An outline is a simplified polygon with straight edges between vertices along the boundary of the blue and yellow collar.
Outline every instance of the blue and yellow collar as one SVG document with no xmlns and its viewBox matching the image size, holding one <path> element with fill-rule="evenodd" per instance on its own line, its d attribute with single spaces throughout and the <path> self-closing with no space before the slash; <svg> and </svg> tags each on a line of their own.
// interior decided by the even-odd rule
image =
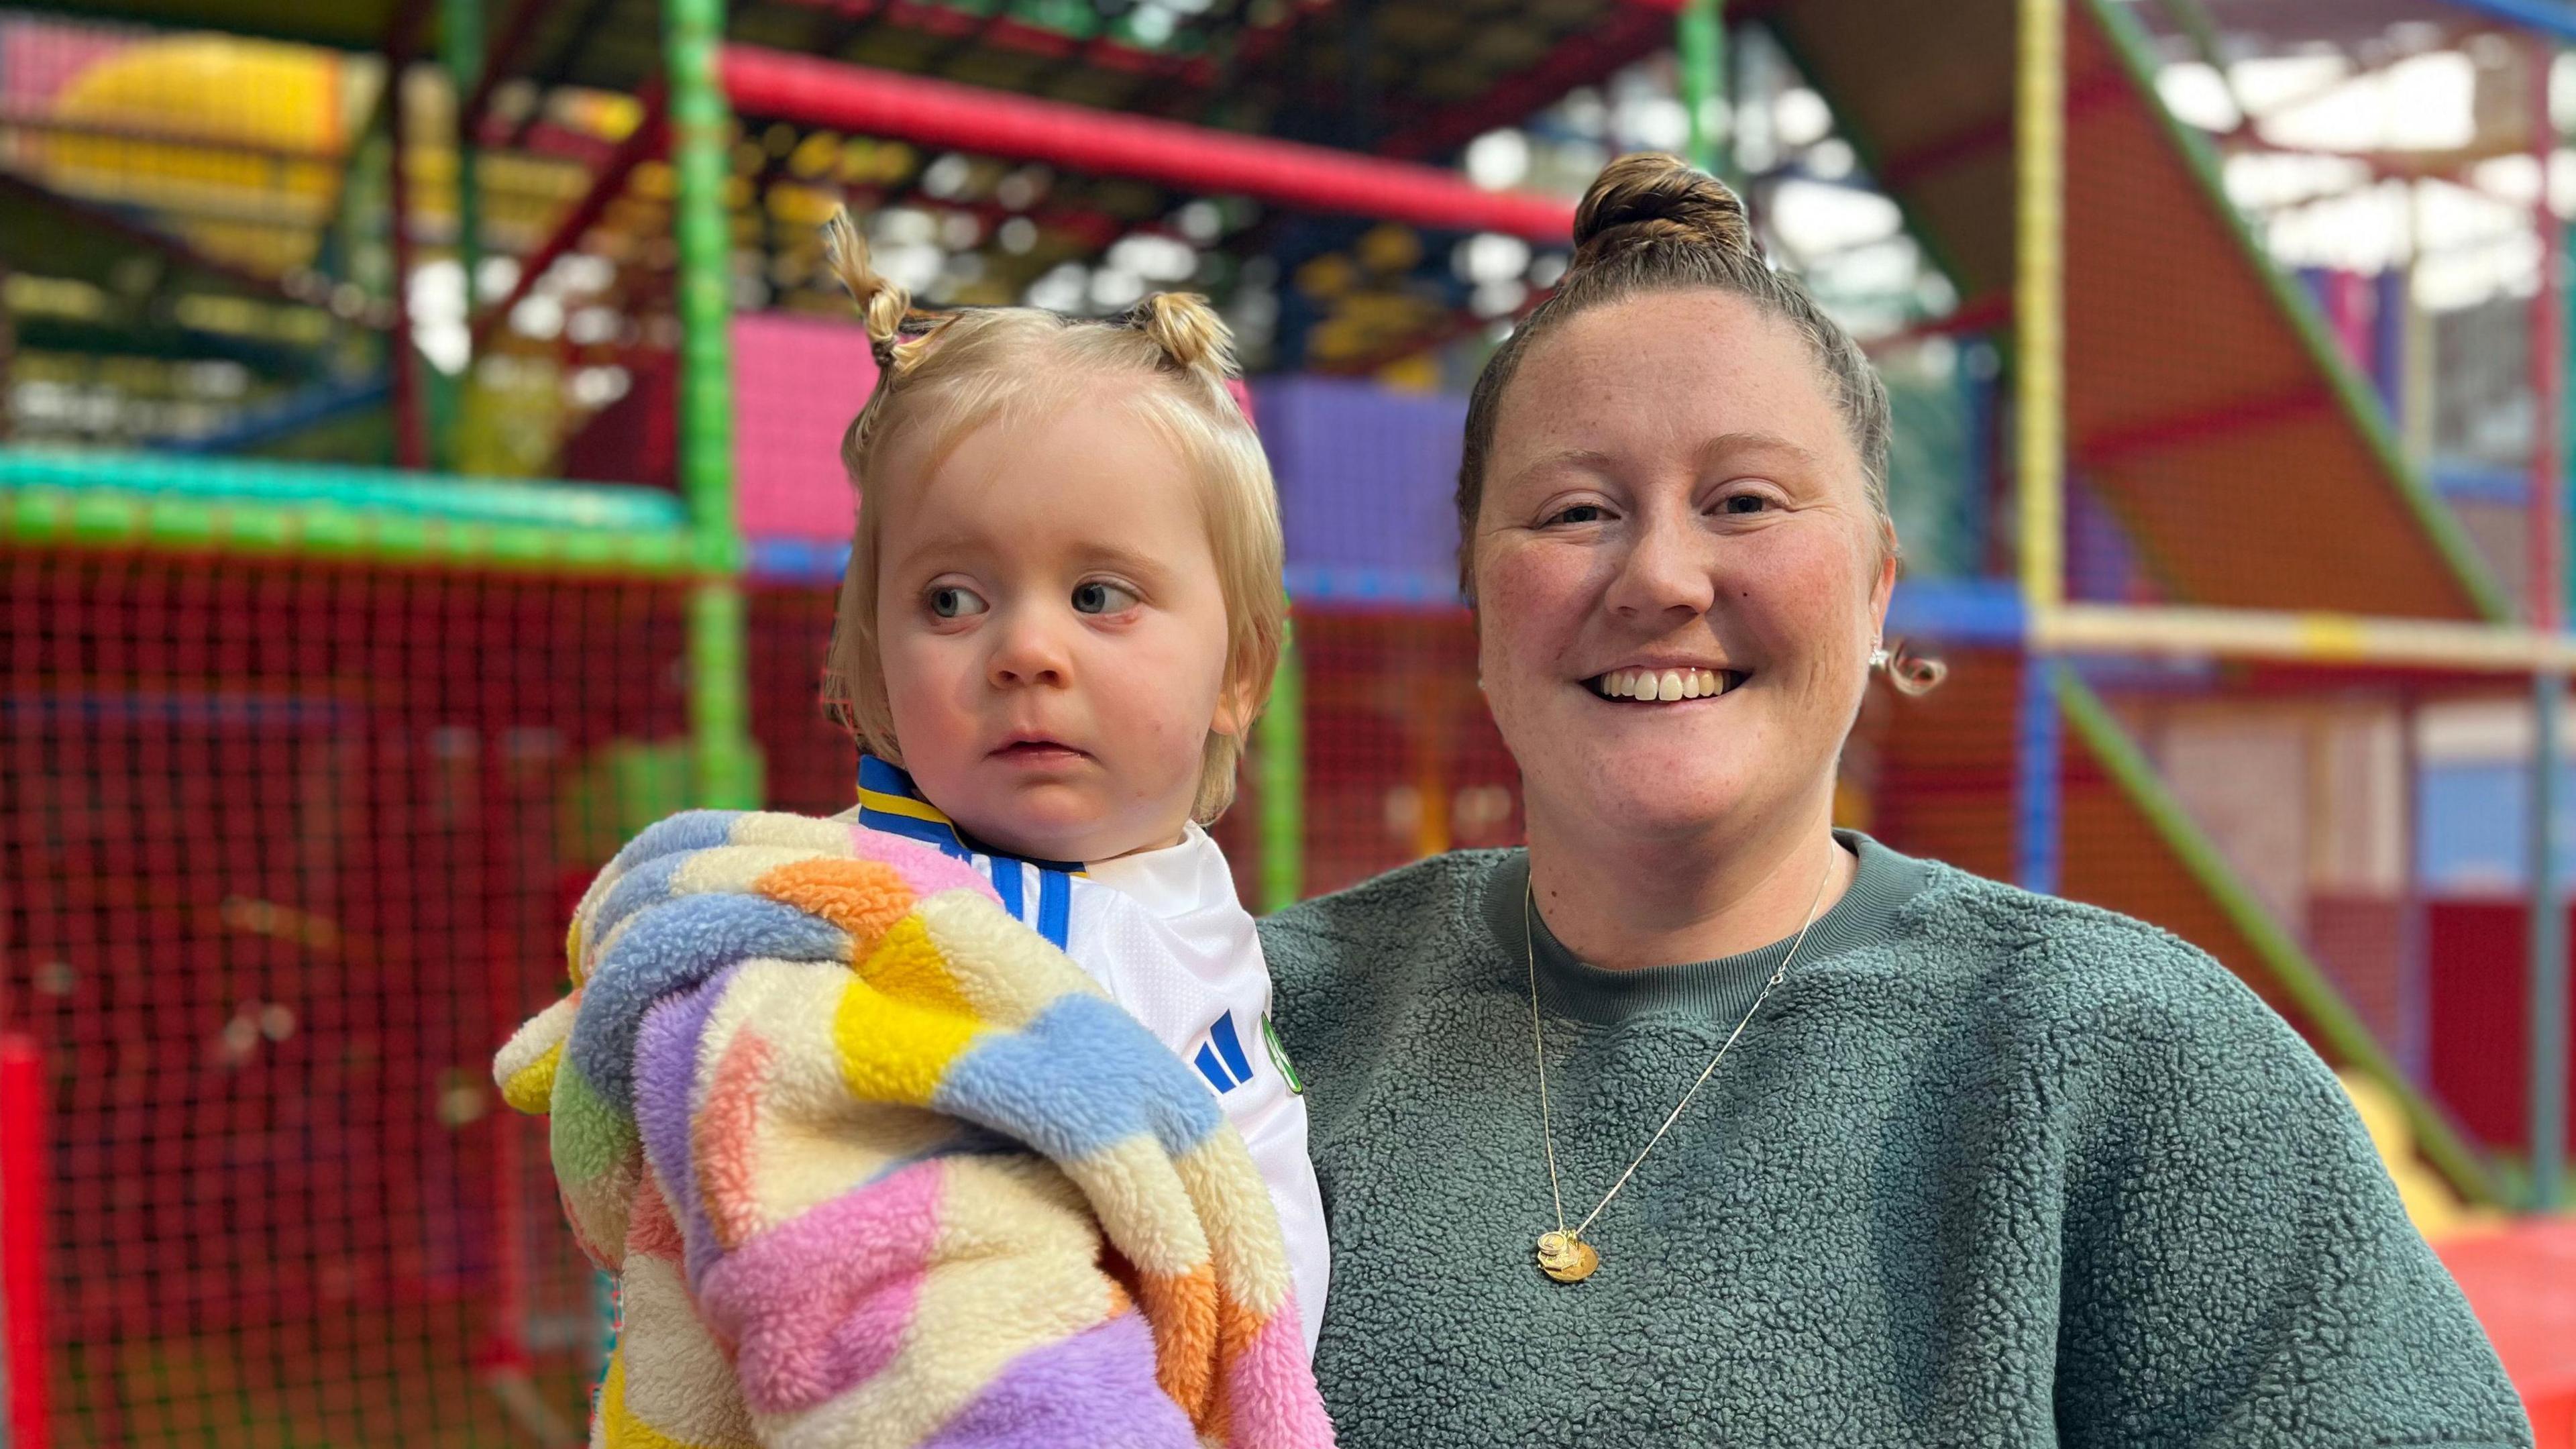
<svg viewBox="0 0 2576 1449">
<path fill-rule="evenodd" d="M 858 778 L 858 793 L 861 823 L 871 828 L 932 844 L 955 858 L 968 859 L 979 856 L 1021 861 L 1045 870 L 1080 876 L 1086 871 L 1084 863 L 1055 861 L 996 850 L 964 835 L 953 821 L 922 795 L 907 772 L 877 757 L 862 754 Z"/>
</svg>

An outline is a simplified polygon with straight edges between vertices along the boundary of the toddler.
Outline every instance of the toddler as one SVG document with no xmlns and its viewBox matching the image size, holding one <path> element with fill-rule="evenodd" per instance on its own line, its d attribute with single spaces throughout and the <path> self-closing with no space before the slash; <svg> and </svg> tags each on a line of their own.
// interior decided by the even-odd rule
<svg viewBox="0 0 2576 1449">
<path fill-rule="evenodd" d="M 1004 907 L 1054 943 L 1201 1077 L 1246 1143 L 1279 1215 L 1307 1349 L 1313 1348 L 1328 1282 L 1327 1242 L 1299 1082 L 1269 1023 L 1270 975 L 1224 856 L 1204 828 L 1229 805 L 1246 733 L 1267 698 L 1284 631 L 1281 531 L 1266 456 L 1229 387 L 1230 335 L 1202 298 L 1158 294 L 1111 322 L 1075 320 L 1032 308 L 973 309 L 925 317 L 870 262 L 846 217 L 826 228 L 830 259 L 864 315 L 880 378 L 844 437 L 844 462 L 863 495 L 831 647 L 825 694 L 861 743 L 858 822 L 929 843 L 987 875 Z"/>
<path fill-rule="evenodd" d="M 1266 698 L 1283 634 L 1280 527 L 1263 452 L 1230 393 L 1227 332 L 1199 298 L 1156 296 L 1111 323 L 1011 307 L 925 317 L 873 269 L 847 219 L 835 219 L 830 256 L 863 310 L 880 374 L 843 447 L 864 494 L 830 656 L 826 693 L 862 743 L 858 809 L 834 822 L 760 813 L 690 811 L 648 828 L 585 893 L 568 943 L 572 990 L 503 1047 L 494 1071 L 511 1106 L 550 1116 L 551 1158 L 576 1238 L 621 1284 L 621 1330 L 592 1419 L 595 1446 L 1163 1445 L 1322 1449 L 1332 1438 L 1308 1369 L 1327 1283 L 1326 1237 L 1298 1083 L 1269 1025 L 1270 983 L 1255 932 L 1205 825 L 1227 806 L 1245 733 Z"/>
</svg>

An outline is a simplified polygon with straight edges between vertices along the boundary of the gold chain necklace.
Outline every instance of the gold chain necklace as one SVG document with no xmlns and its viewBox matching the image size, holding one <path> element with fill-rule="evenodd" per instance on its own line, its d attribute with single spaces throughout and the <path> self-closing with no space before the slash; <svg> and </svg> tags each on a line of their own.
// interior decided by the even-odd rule
<svg viewBox="0 0 2576 1449">
<path fill-rule="evenodd" d="M 1646 1144 L 1595 1207 L 1578 1225 L 1568 1230 L 1552 1138 L 1552 1125 L 1546 1079 L 1545 1047 L 1536 982 L 1533 926 L 1534 880 L 1524 883 L 1524 940 L 1528 964 L 1534 1044 L 1537 1054 L 1543 1143 L 1558 1227 L 1537 1237 L 1536 1252 L 1539 1268 L 1555 1282 L 1571 1284 L 1583 1281 L 1599 1268 L 1599 1252 L 1583 1236 L 1612 1202 L 1690 1104 L 1757 1013 L 1772 990 L 1782 983 L 1816 921 L 1818 909 L 1837 862 L 1829 855 L 1827 870 L 1820 881 L 1801 929 L 1778 968 L 1772 973 L 1739 1023 Z"/>
</svg>

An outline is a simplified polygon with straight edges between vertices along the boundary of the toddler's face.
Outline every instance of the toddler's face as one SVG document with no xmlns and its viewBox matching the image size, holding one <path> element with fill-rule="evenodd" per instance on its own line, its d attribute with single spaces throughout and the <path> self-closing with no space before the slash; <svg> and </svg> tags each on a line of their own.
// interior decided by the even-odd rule
<svg viewBox="0 0 2576 1449">
<path fill-rule="evenodd" d="M 1178 842 L 1196 792 L 1207 733 L 1241 730 L 1241 703 L 1225 678 L 1227 613 L 1195 483 L 1179 453 L 1108 394 L 1094 394 L 1048 419 L 978 428 L 924 475 L 919 454 L 898 446 L 887 471 L 902 480 L 882 506 L 877 621 L 887 692 L 906 766 L 925 795 L 974 837 L 1000 851 L 1084 863 Z"/>
</svg>

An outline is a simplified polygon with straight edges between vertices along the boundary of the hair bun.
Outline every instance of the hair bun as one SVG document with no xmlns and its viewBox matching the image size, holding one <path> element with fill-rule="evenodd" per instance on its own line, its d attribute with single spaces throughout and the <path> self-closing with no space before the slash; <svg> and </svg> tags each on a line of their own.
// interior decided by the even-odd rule
<svg viewBox="0 0 2576 1449">
<path fill-rule="evenodd" d="M 844 207 L 836 207 L 822 227 L 825 264 L 841 280 L 863 320 L 878 367 L 890 370 L 896 359 L 895 349 L 913 312 L 909 291 L 875 271 L 869 246 Z"/>
<path fill-rule="evenodd" d="M 1761 251 L 1740 198 L 1725 183 L 1667 153 L 1638 153 L 1619 157 L 1599 174 L 1581 201 L 1575 220 L 1573 268 L 1588 266 L 1632 250 L 1663 245 L 1701 248 L 1759 259 Z"/>
<path fill-rule="evenodd" d="M 1234 367 L 1231 331 L 1203 296 L 1186 293 L 1156 293 L 1141 300 L 1123 317 L 1124 324 L 1143 330 L 1175 368 L 1210 372 L 1220 377 L 1233 375 Z"/>
</svg>

